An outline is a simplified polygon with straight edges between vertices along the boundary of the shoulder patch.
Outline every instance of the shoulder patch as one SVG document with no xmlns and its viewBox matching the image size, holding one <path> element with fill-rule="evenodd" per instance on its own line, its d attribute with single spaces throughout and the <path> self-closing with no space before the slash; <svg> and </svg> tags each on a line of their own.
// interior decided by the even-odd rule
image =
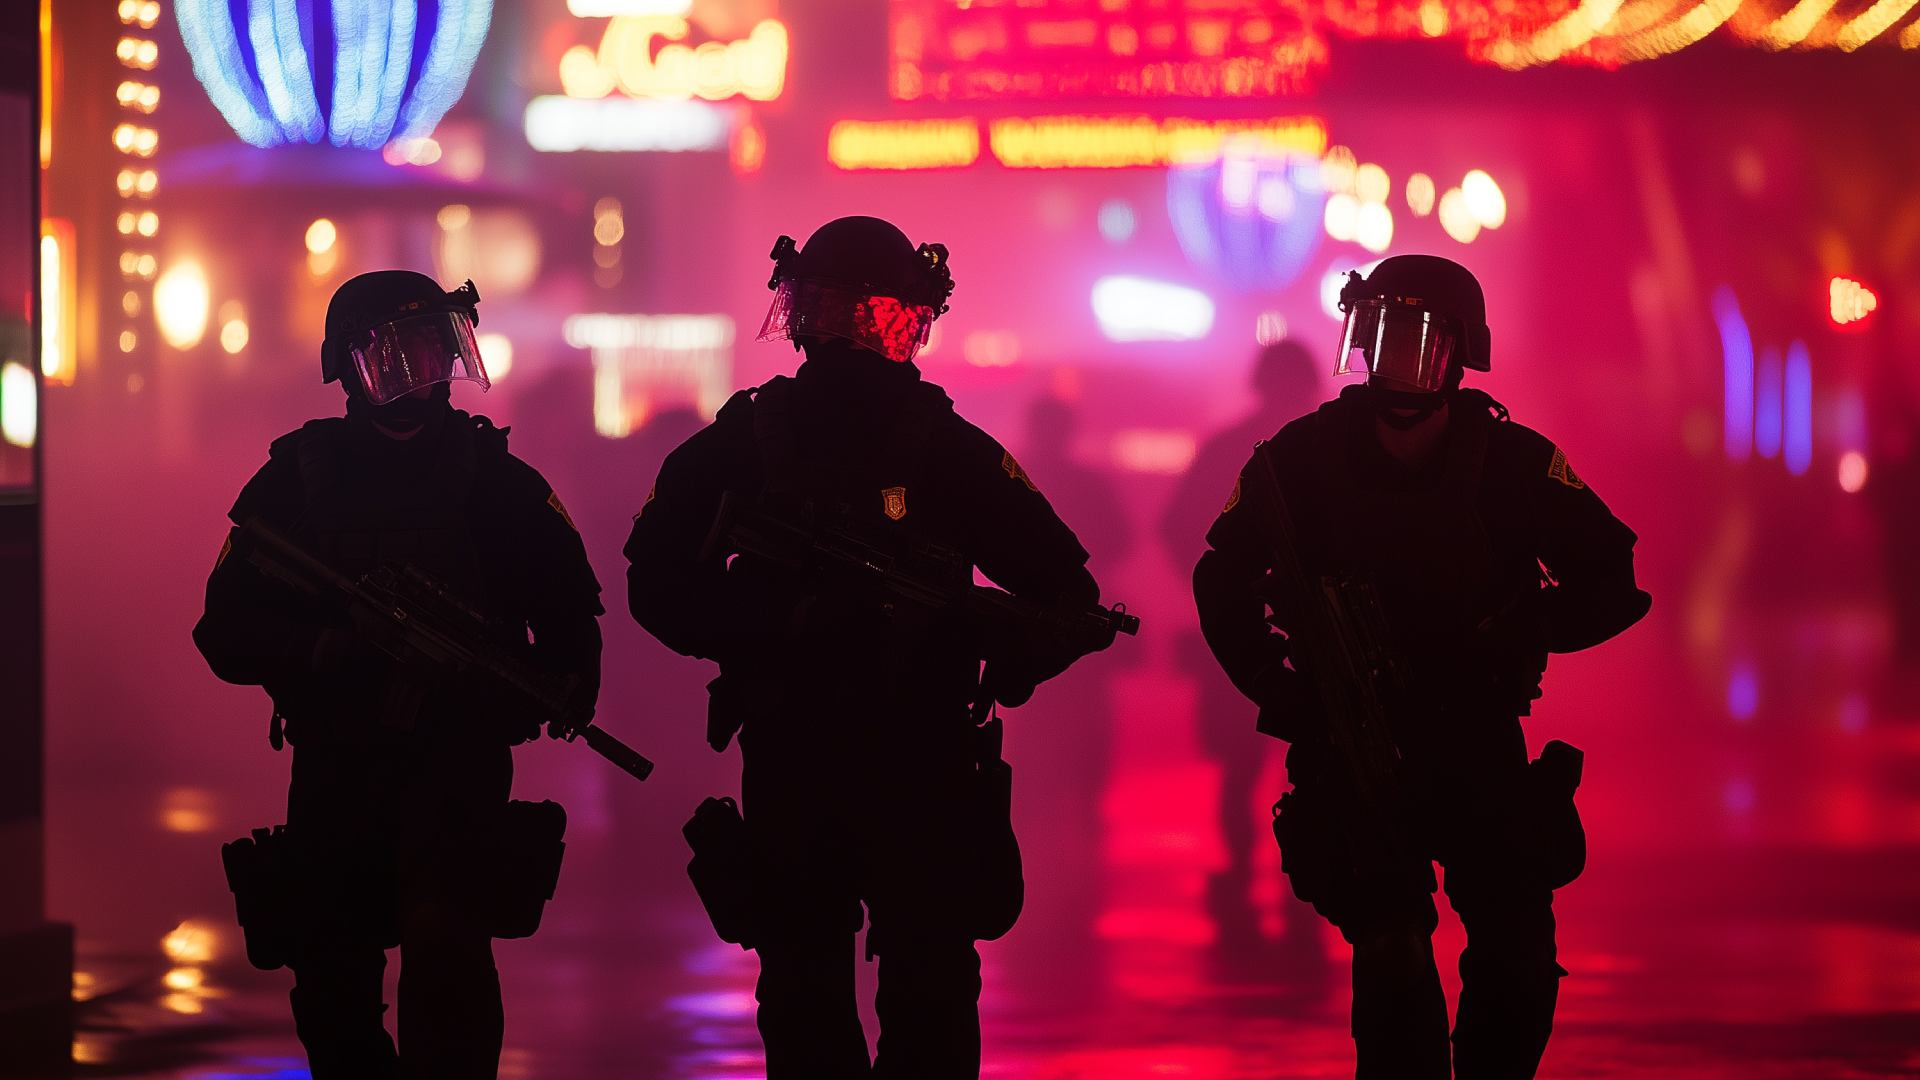
<svg viewBox="0 0 1920 1080">
<path fill-rule="evenodd" d="M 1242 499 L 1242 488 L 1243 480 L 1237 476 L 1232 489 L 1220 513 L 1225 514 L 1235 509 L 1240 503 Z"/>
<path fill-rule="evenodd" d="M 890 520 L 899 521 L 907 515 L 906 490 L 905 486 L 893 486 L 882 490 L 883 511 Z"/>
<path fill-rule="evenodd" d="M 579 532 L 577 526 L 564 506 L 556 491 L 550 491 L 545 503 L 558 514 L 572 531 Z"/>
<path fill-rule="evenodd" d="M 1028 489 L 1035 492 L 1039 490 L 1037 486 L 1015 459 L 1010 452 L 1003 450 L 1001 467 L 1008 476 L 1025 484 Z"/>
<path fill-rule="evenodd" d="M 1548 470 L 1548 477 L 1570 488 L 1577 490 L 1585 490 L 1587 486 L 1571 469 L 1567 456 L 1563 450 L 1556 446 Z"/>
</svg>

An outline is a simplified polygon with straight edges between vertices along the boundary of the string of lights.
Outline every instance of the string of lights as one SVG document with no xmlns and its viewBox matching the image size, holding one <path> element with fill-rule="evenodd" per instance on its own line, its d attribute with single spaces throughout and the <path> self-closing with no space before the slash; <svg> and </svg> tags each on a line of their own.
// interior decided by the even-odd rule
<svg viewBox="0 0 1920 1080">
<path fill-rule="evenodd" d="M 159 44 L 151 35 L 162 15 L 161 0 L 117 0 L 117 14 L 123 30 L 114 47 L 122 78 L 114 92 L 120 116 L 110 136 L 121 163 L 115 179 L 119 205 L 114 224 L 123 244 L 117 262 L 122 283 L 120 331 L 117 336 L 118 351 L 131 354 L 140 345 L 139 320 L 149 306 L 158 267 L 154 248 L 161 222 L 152 205 L 160 180 L 153 160 L 159 147 L 159 134 L 152 124 L 160 103 L 160 88 L 147 80 L 158 63 Z"/>
</svg>

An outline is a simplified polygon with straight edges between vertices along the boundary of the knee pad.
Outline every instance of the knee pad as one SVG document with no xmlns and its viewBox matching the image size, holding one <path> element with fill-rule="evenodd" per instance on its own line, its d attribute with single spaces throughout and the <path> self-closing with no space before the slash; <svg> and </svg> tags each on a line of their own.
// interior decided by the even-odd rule
<svg viewBox="0 0 1920 1080">
<path fill-rule="evenodd" d="M 1550 933 L 1545 940 L 1496 939 L 1491 941 L 1475 941 L 1471 939 L 1460 960 L 1462 979 L 1496 981 L 1501 983 L 1535 985 L 1555 982 L 1569 973 L 1557 963 L 1557 948 Z"/>
<path fill-rule="evenodd" d="M 1387 970 L 1422 970 L 1424 966 L 1431 963 L 1432 951 L 1430 932 L 1409 926 L 1369 934 L 1354 943 L 1355 961 L 1373 968 Z"/>
</svg>

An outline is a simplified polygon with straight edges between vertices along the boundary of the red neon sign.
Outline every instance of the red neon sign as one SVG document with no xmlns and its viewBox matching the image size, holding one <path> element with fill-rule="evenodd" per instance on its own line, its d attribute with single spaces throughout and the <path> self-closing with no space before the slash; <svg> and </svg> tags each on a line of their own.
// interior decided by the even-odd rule
<svg viewBox="0 0 1920 1080">
<path fill-rule="evenodd" d="M 1150 5 L 1133 0 L 1053 0 L 1039 5 L 994 3 L 989 0 L 890 0 L 891 93 L 897 100 L 952 100 L 1083 98 L 1267 98 L 1311 91 L 1327 66 L 1327 42 L 1311 25 L 1311 14 L 1302 0 L 1248 0 L 1231 6 L 1188 0 Z"/>
</svg>

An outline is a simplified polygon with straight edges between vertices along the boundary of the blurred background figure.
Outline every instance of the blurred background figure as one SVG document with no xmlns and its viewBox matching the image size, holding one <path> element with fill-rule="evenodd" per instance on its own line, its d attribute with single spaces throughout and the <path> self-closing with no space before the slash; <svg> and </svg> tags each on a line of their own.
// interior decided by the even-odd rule
<svg viewBox="0 0 1920 1080">
<path fill-rule="evenodd" d="M 1251 738 L 1257 709 L 1231 685 L 1196 628 L 1181 633 L 1175 644 L 1180 669 L 1199 687 L 1196 711 L 1199 745 L 1220 768 L 1218 819 L 1228 863 L 1207 882 L 1208 910 L 1218 925 L 1222 940 L 1241 946 L 1259 940 L 1258 914 L 1251 891 L 1255 843 L 1271 843 L 1260 807 L 1277 797 L 1280 784 L 1272 773 L 1279 758 L 1277 748 L 1264 739 Z M 1320 362 L 1302 342 L 1288 337 L 1259 349 L 1248 384 L 1251 409 L 1234 424 L 1207 437 L 1159 518 L 1159 537 L 1165 556 L 1185 573 L 1204 546 L 1206 532 L 1235 488 L 1233 479 L 1257 443 L 1272 437 L 1284 424 L 1315 409 L 1321 402 Z M 1280 902 L 1290 909 L 1283 925 L 1312 933 L 1311 910 L 1293 900 L 1290 891 L 1282 890 Z"/>
</svg>

